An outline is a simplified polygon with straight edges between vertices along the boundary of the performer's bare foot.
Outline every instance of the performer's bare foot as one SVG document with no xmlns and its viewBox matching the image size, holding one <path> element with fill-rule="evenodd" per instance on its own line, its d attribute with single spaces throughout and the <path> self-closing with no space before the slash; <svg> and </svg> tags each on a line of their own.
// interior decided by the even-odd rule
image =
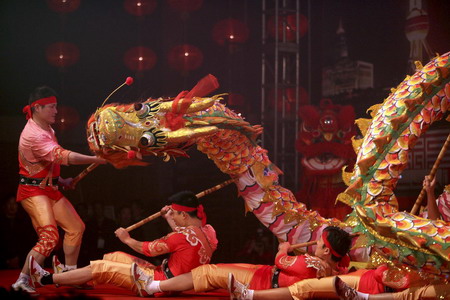
<svg viewBox="0 0 450 300">
<path fill-rule="evenodd" d="M 228 283 L 228 290 L 230 294 L 230 300 L 248 300 L 252 299 L 248 289 L 248 286 L 241 283 L 235 279 L 233 274 L 229 272 Z"/>
<path fill-rule="evenodd" d="M 42 268 L 35 260 L 33 256 L 29 256 L 29 267 L 31 280 L 33 287 L 39 287 L 43 286 L 42 282 L 41 281 L 44 276 L 50 276 L 51 274 L 47 271 Z"/>
<path fill-rule="evenodd" d="M 333 280 L 333 285 L 335 289 L 336 294 L 338 295 L 341 300 L 362 300 L 367 299 L 362 296 L 367 294 L 359 293 L 356 289 L 352 288 L 349 286 L 337 276 L 335 276 Z"/>
<path fill-rule="evenodd" d="M 148 275 L 135 263 L 133 263 L 131 267 L 131 271 L 133 279 L 138 291 L 139 296 L 143 297 L 148 296 L 154 294 L 150 292 L 149 292 L 147 288 L 148 285 L 153 281 L 153 277 Z"/>
</svg>

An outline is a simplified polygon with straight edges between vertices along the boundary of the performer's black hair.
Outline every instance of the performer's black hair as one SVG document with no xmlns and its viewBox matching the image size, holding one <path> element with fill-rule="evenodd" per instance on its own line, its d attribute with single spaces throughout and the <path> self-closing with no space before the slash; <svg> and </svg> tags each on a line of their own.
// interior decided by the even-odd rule
<svg viewBox="0 0 450 300">
<path fill-rule="evenodd" d="M 39 87 L 38 87 L 30 94 L 28 104 L 30 104 L 39 99 L 53 96 L 58 97 L 57 93 L 51 88 L 47 86 L 41 86 Z M 32 111 L 34 111 L 34 107 L 33 106 Z"/>
<path fill-rule="evenodd" d="M 352 240 L 349 234 L 349 233 L 338 227 L 332 226 L 328 226 L 323 230 L 328 232 L 327 238 L 334 251 L 335 251 L 342 256 L 345 256 L 349 251 L 351 246 Z M 338 257 L 332 254 L 331 259 L 336 262 L 340 261 L 342 257 Z"/>
<path fill-rule="evenodd" d="M 196 208 L 200 205 L 200 203 L 198 199 L 194 193 L 190 191 L 181 191 L 169 197 L 168 200 L 169 204 L 173 204 L 174 203 L 180 205 L 189 207 Z M 198 218 L 197 217 L 197 210 L 190 212 L 186 212 L 192 217 Z"/>
</svg>

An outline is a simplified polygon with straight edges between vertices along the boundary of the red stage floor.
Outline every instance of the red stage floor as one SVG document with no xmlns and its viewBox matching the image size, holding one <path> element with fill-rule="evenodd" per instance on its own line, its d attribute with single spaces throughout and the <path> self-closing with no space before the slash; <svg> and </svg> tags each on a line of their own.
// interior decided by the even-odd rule
<svg viewBox="0 0 450 300">
<path fill-rule="evenodd" d="M 82 290 L 69 287 L 60 287 L 58 288 L 52 285 L 37 289 L 40 295 L 32 299 L 42 299 L 51 298 L 55 299 L 72 298 L 76 297 L 82 299 L 106 299 L 110 300 L 127 299 L 136 299 L 141 298 L 130 291 L 109 285 L 100 285 L 90 290 Z M 157 297 L 157 299 L 188 299 L 192 300 L 199 299 L 206 300 L 229 299 L 228 293 L 224 290 L 218 290 L 210 292 L 198 294 L 188 293 L 184 293 L 176 296 L 166 297 Z M 9 291 L 12 283 L 14 283 L 18 276 L 20 270 L 0 270 L 0 286 Z M 3 300 L 3 295 L 0 294 L 0 298 Z"/>
</svg>

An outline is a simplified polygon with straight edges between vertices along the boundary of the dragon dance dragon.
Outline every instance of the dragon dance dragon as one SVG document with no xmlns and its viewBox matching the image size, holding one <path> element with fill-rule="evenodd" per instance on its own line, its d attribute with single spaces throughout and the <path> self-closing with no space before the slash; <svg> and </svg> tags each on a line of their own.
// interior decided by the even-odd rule
<svg viewBox="0 0 450 300">
<path fill-rule="evenodd" d="M 191 91 L 184 91 L 174 98 L 148 99 L 144 102 L 129 104 L 111 104 L 100 107 L 90 118 L 87 125 L 88 144 L 94 153 L 106 159 L 118 169 L 133 165 L 145 165 L 144 156 L 157 156 L 166 161 L 178 156 L 187 157 L 186 150 L 195 144 L 198 150 L 206 154 L 220 170 L 235 179 L 240 194 L 245 202 L 246 210 L 252 212 L 281 241 L 288 241 L 292 244 L 316 239 L 326 226 L 333 225 L 350 228 L 354 232 L 360 234 L 351 253 L 352 260 L 363 261 L 394 262 L 416 272 L 441 280 L 447 280 L 450 273 L 450 224 L 437 220 L 429 220 L 403 212 L 399 212 L 394 190 L 401 173 L 407 166 L 408 154 L 417 140 L 432 123 L 442 118 L 450 105 L 450 52 L 435 58 L 424 67 L 419 64 L 415 74 L 406 78 L 382 103 L 370 108 L 372 119 L 357 120 L 357 124 L 364 135 L 364 139 L 352 141 L 358 159 L 352 173 L 342 172 L 348 188 L 336 198 L 354 208 L 345 222 L 321 217 L 316 211 L 310 210 L 289 191 L 278 183 L 278 176 L 283 173 L 269 160 L 267 151 L 257 144 L 257 138 L 262 132 L 260 125 L 252 126 L 243 118 L 220 102 L 224 95 L 206 96 L 219 87 L 215 77 L 210 75 L 201 80 Z"/>
</svg>

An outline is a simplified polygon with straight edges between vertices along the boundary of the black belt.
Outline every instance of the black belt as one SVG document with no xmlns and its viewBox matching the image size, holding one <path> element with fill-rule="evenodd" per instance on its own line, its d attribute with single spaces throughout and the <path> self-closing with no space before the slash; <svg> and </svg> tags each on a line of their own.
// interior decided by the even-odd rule
<svg viewBox="0 0 450 300">
<path fill-rule="evenodd" d="M 19 184 L 35 186 L 40 186 L 40 183 L 46 178 L 31 178 L 20 175 Z M 57 178 L 51 178 L 51 181 L 52 185 L 56 186 L 58 185 L 59 177 L 55 177 Z M 50 179 L 49 182 L 48 181 L 47 185 L 50 185 Z"/>
<path fill-rule="evenodd" d="M 281 271 L 277 268 L 275 268 L 273 273 L 271 282 L 272 288 L 278 288 L 279 286 L 278 282 L 279 278 L 279 275 Z"/>
<path fill-rule="evenodd" d="M 167 279 L 174 277 L 174 276 L 170 269 L 168 265 L 168 260 L 166 259 L 164 259 L 161 265 L 161 267 Z"/>
</svg>

